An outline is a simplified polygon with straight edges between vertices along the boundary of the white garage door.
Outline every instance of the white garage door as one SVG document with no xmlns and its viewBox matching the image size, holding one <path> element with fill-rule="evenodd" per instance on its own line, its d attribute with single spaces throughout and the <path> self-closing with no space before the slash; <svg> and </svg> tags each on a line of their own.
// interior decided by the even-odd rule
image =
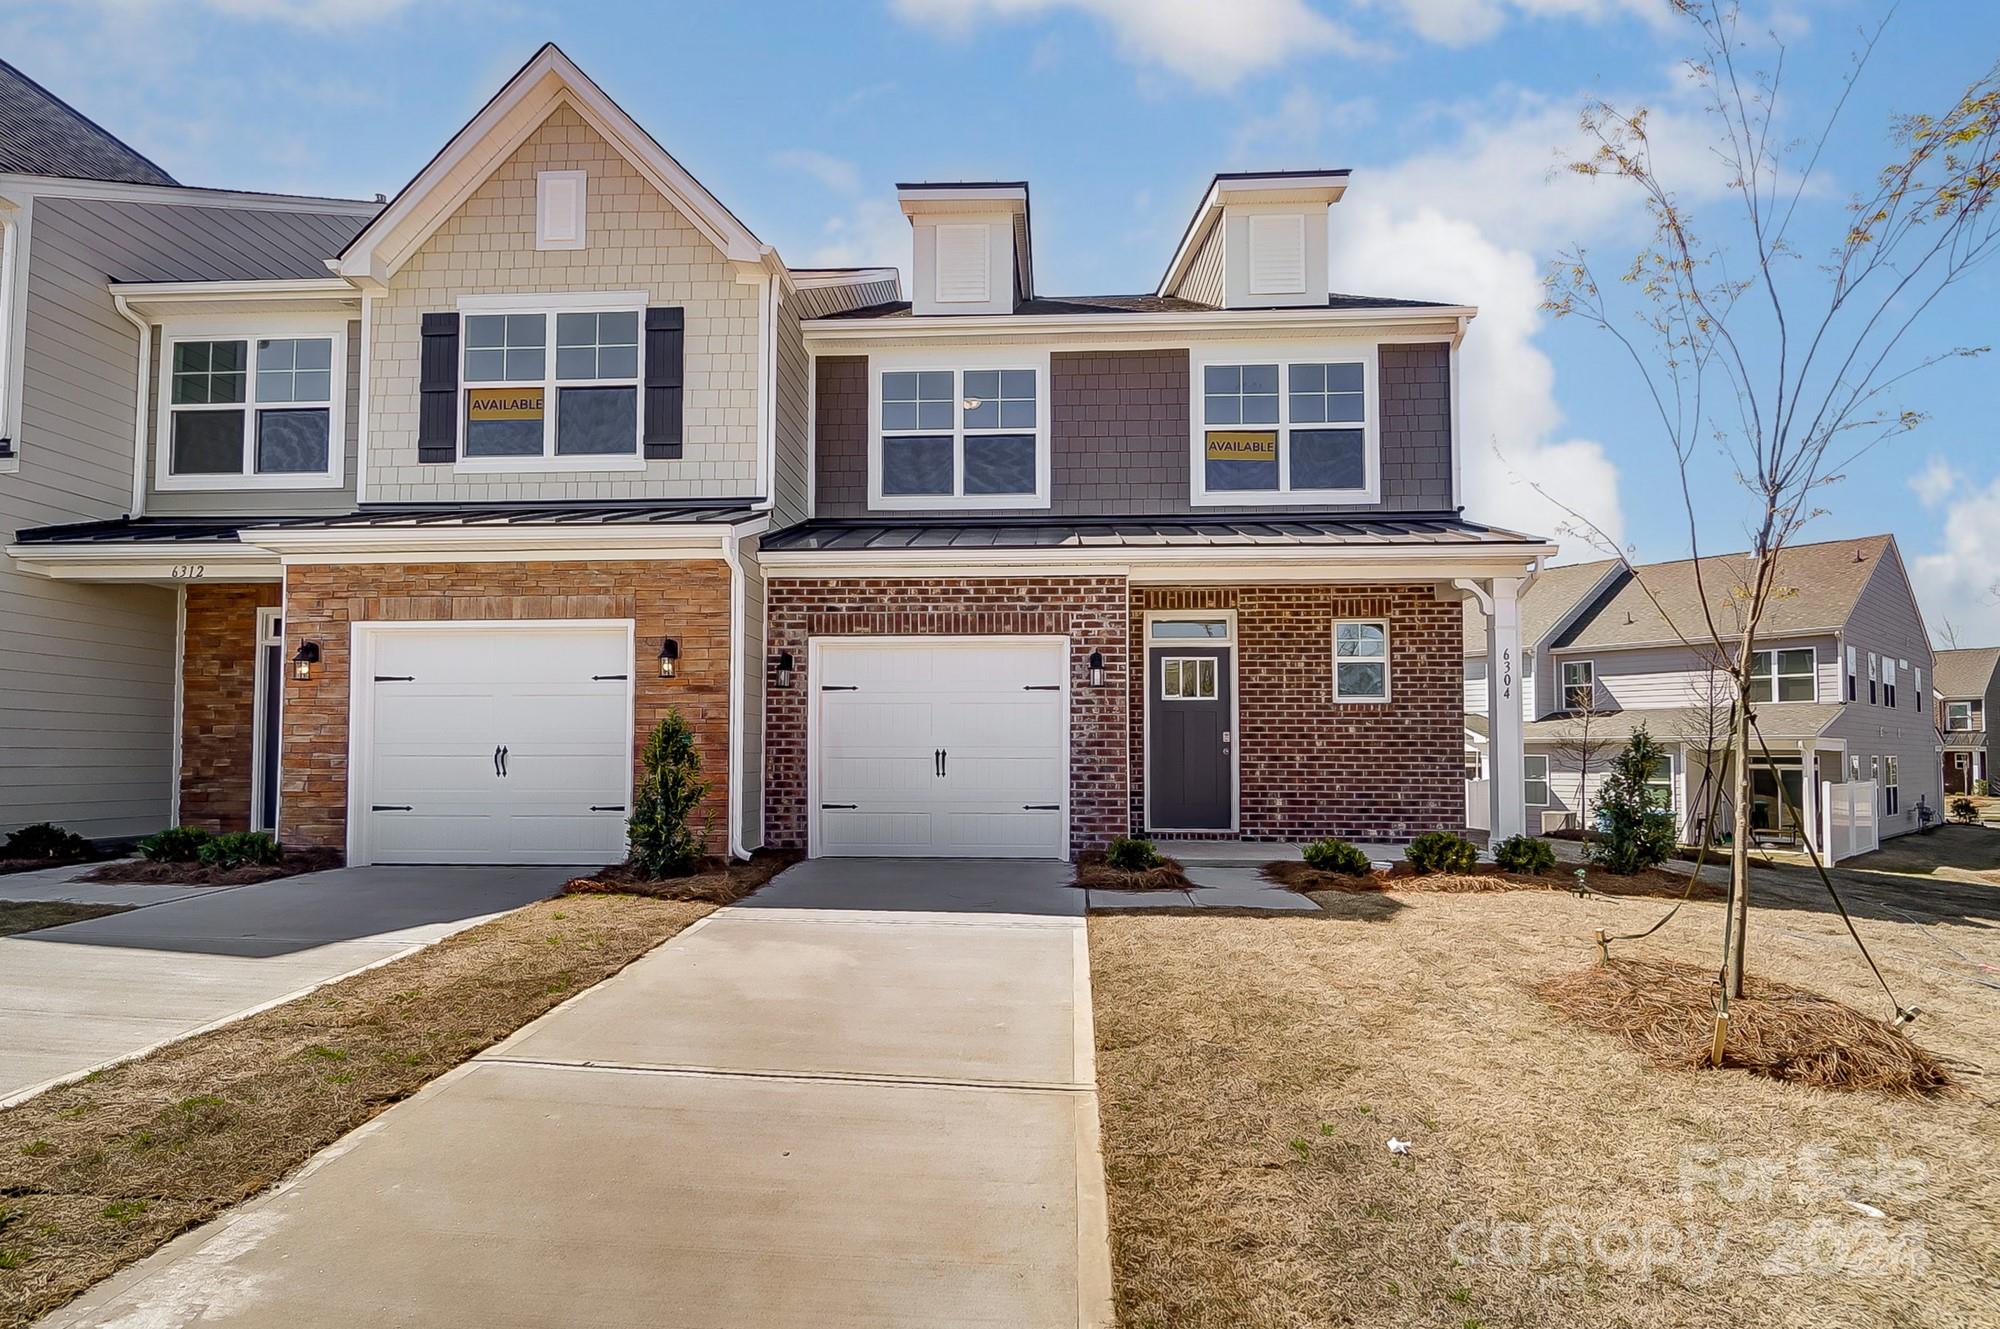
<svg viewBox="0 0 2000 1329">
<path fill-rule="evenodd" d="M 623 858 L 631 771 L 631 640 L 625 627 L 481 625 L 462 628 L 370 628 L 356 686 L 368 688 L 363 804 L 354 813 L 366 819 L 362 841 L 367 862 L 604 864 Z"/>
<path fill-rule="evenodd" d="M 856 641 L 821 642 L 812 681 L 817 709 L 814 853 L 829 855 L 1063 857 L 1067 811 L 1066 690 L 1067 648 L 1062 642 L 988 638 L 946 644 Z"/>
</svg>

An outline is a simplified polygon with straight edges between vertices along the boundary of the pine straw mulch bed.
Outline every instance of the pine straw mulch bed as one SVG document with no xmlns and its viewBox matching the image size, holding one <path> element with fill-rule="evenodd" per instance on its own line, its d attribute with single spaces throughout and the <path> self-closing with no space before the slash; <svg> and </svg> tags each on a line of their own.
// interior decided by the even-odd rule
<svg viewBox="0 0 2000 1329">
<path fill-rule="evenodd" d="M 1550 892 L 1325 894 L 1326 913 L 1248 917 L 1111 913 L 1087 919 L 1118 1318 L 1127 1329 L 1295 1329 L 1306 1324 L 1558 1329 L 1610 1325 L 1697 1329 L 1735 1321 L 1770 1329 L 1990 1323 L 2000 1272 L 2000 1164 L 1993 1151 L 2000 1092 L 1986 1079 L 1957 1094 L 1833 1093 L 1753 1074 L 1668 1071 L 1625 1041 L 1581 1027 L 1530 991 L 1530 984 L 1595 962 L 1594 931 L 1635 932 L 1659 919 L 1663 902 Z M 1942 1060 L 2000 1066 L 2000 929 L 1858 916 L 1855 922 L 1902 1001 L 1925 1010 L 1913 1037 Z M 1877 1014 L 1887 1005 L 1835 913 L 1752 907 L 1751 955 L 1755 973 Z M 1647 941 L 1612 952 L 1701 969 L 1714 963 L 1723 909 L 1698 900 Z M 1391 1135 L 1413 1143 L 1408 1157 L 1384 1148 Z M 1964 885 L 1970 913 L 1984 888 Z"/>
<path fill-rule="evenodd" d="M 632 894 L 657 899 L 721 905 L 734 903 L 749 895 L 803 856 L 796 851 L 760 850 L 747 862 L 735 863 L 716 857 L 705 859 L 695 873 L 679 878 L 653 878 L 623 863 L 567 882 L 561 892 L 566 895 Z"/>
<path fill-rule="evenodd" d="M 1186 875 L 1182 863 L 1163 855 L 1159 864 L 1151 869 L 1135 871 L 1114 868 L 1107 861 L 1103 850 L 1084 851 L 1078 856 L 1073 884 L 1076 888 L 1112 891 L 1188 891 L 1193 885 Z"/>
<path fill-rule="evenodd" d="M 337 850 L 321 848 L 288 849 L 278 864 L 221 868 L 197 862 L 159 862 L 142 859 L 128 859 L 109 863 L 77 878 L 81 882 L 132 884 L 162 884 L 196 886 L 233 886 L 253 884 L 305 873 L 327 870 L 341 866 L 344 856 Z"/>
<path fill-rule="evenodd" d="M 19 902 L 0 899 L 0 936 L 12 935 L 110 915 L 127 911 L 131 906 L 81 904 L 63 901 L 37 901 Z"/>
<path fill-rule="evenodd" d="M 1886 1022 L 1870 1017 L 1841 1002 L 1782 983 L 1746 975 L 1744 997 L 1730 1002 L 1722 1066 L 1819 1088 L 1875 1090 L 1895 1094 L 1940 1094 L 1957 1087 L 1946 1065 Z M 1653 959 L 1614 957 L 1610 962 L 1530 983 L 1529 987 L 1558 1011 L 1586 1026 L 1622 1039 L 1659 1066 L 1683 1069 L 1708 1069 L 1718 984 L 1715 973 L 1689 964 Z"/>
<path fill-rule="evenodd" d="M 624 897 L 567 897 L 538 902 L 381 967 L 338 981 L 293 1002 L 181 1042 L 0 1111 L 0 1327 L 19 1329 L 178 1234 L 274 1184 L 325 1146 L 571 996 L 605 979 L 713 910 L 708 904 Z"/>
<path fill-rule="evenodd" d="M 1575 891 L 1574 867 L 1561 866 L 1547 875 L 1502 872 L 1495 869 L 1466 874 L 1420 873 L 1406 863 L 1360 876 L 1323 871 L 1296 859 L 1265 864 L 1260 871 L 1270 881 L 1307 895 L 1323 892 L 1365 893 L 1389 891 L 1458 894 L 1522 891 Z M 1688 875 L 1667 869 L 1646 869 L 1632 875 L 1619 875 L 1594 867 L 1586 867 L 1587 889 L 1610 896 L 1679 899 L 1688 887 Z M 1691 899 L 1720 900 L 1727 894 L 1724 886 L 1704 878 L 1696 884 Z"/>
</svg>

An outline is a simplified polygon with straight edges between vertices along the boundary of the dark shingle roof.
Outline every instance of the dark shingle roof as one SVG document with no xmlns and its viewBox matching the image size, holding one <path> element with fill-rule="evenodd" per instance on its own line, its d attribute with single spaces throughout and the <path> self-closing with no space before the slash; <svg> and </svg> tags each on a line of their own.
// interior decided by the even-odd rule
<svg viewBox="0 0 2000 1329">
<path fill-rule="evenodd" d="M 1538 574 L 1519 603 L 1520 642 L 1524 648 L 1534 648 L 1549 631 L 1599 586 L 1618 564 L 1615 559 L 1548 567 Z M 1464 603 L 1463 643 L 1466 655 L 1483 656 L 1487 653 L 1486 615 L 1475 598 L 1468 597 Z"/>
<path fill-rule="evenodd" d="M 169 174 L 5 61 L 0 59 L 0 172 L 149 185 L 173 186 L 177 183 Z"/>
<path fill-rule="evenodd" d="M 1995 669 L 2000 666 L 2000 647 L 1943 649 L 1934 653 L 1934 687 L 1939 694 L 1947 698 L 1983 697 L 1991 684 Z"/>
<path fill-rule="evenodd" d="M 1210 312 L 1217 307 L 1182 297 L 1149 294 L 1037 297 L 1019 302 L 1014 311 L 1015 316 L 1036 316 L 1114 313 L 1147 313 L 1170 314 Z M 1450 308 L 1441 302 L 1344 294 L 1329 295 L 1328 308 L 1344 310 Z M 905 300 L 857 308 L 827 317 L 842 319 L 875 319 L 911 316 L 912 305 Z"/>
</svg>

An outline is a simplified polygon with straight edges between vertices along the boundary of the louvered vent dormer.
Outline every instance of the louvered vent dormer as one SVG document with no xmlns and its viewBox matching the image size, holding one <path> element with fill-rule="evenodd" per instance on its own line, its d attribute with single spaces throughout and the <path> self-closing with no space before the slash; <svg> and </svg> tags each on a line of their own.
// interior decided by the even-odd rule
<svg viewBox="0 0 2000 1329">
<path fill-rule="evenodd" d="M 934 299 L 940 305 L 986 304 L 992 300 L 991 267 L 993 227 L 984 222 L 942 224 L 936 225 Z"/>
<path fill-rule="evenodd" d="M 1224 308 L 1323 307 L 1328 298 L 1329 207 L 1341 198 L 1348 182 L 1345 170 L 1217 175 L 1191 222 L 1157 293 Z"/>
<path fill-rule="evenodd" d="M 899 200 L 912 225 L 912 308 L 916 315 L 1013 313 L 1018 301 L 1032 295 L 1025 183 L 997 184 L 907 184 L 899 186 Z"/>
</svg>

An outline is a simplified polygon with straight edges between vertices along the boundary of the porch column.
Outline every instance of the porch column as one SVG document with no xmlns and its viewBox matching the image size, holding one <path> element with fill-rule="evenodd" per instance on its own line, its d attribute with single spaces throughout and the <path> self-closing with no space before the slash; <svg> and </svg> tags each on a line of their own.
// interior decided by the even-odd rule
<svg viewBox="0 0 2000 1329">
<path fill-rule="evenodd" d="M 1494 842 L 1526 831 L 1523 749 L 1523 711 L 1520 690 L 1521 651 L 1518 594 L 1520 578 L 1493 578 L 1483 599 L 1488 629 L 1487 663 L 1490 770 L 1490 840 Z"/>
</svg>

